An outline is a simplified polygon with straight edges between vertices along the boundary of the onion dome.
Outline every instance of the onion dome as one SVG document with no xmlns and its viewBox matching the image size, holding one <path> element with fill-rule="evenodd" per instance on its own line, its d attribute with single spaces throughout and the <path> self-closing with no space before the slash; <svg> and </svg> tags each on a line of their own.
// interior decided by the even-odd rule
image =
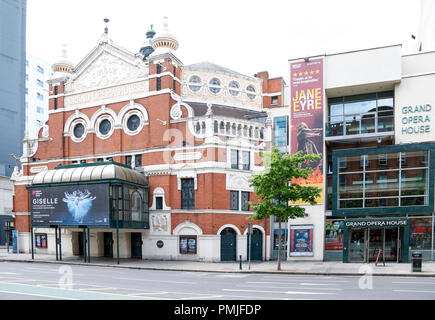
<svg viewBox="0 0 435 320">
<path fill-rule="evenodd" d="M 146 39 L 143 46 L 140 50 L 140 54 L 141 52 L 144 56 L 143 60 L 145 60 L 154 50 L 152 46 L 153 38 L 154 37 L 156 33 L 153 29 L 153 25 L 151 25 L 150 30 L 149 29 L 146 33 Z"/>
<path fill-rule="evenodd" d="M 168 48 L 174 51 L 178 49 L 179 45 L 179 44 L 176 38 L 173 34 L 169 32 L 168 25 L 168 19 L 167 17 L 163 17 L 163 21 L 162 30 L 158 32 L 157 33 L 152 42 L 152 47 L 155 51 L 159 48 Z"/>
</svg>

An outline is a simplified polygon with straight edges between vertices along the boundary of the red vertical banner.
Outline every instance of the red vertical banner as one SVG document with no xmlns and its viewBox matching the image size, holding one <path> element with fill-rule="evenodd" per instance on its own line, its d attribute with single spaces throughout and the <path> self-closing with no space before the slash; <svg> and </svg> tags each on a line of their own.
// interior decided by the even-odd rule
<svg viewBox="0 0 435 320">
<path fill-rule="evenodd" d="M 323 154 L 324 102 L 323 67 L 323 58 L 296 62 L 290 64 L 291 87 L 290 120 L 291 118 L 290 129 L 291 141 L 290 150 L 291 154 L 301 151 L 305 154 Z M 306 180 L 302 179 L 292 181 L 295 183 L 315 186 L 322 189 L 322 193 L 317 201 L 319 204 L 323 203 L 323 156 L 319 160 L 304 164 L 302 164 L 302 168 L 309 166 L 313 168 L 313 172 Z"/>
</svg>

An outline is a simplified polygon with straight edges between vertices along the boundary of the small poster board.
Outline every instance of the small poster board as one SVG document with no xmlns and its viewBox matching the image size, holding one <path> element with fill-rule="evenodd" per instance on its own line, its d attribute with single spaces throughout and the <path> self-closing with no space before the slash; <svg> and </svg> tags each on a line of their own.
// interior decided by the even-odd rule
<svg viewBox="0 0 435 320">
<path fill-rule="evenodd" d="M 290 227 L 290 238 L 289 255 L 290 257 L 301 256 L 314 256 L 313 249 L 313 231 L 314 225 L 294 225 Z"/>
<path fill-rule="evenodd" d="M 35 234 L 35 247 L 40 248 L 47 248 L 47 234 Z"/>
</svg>

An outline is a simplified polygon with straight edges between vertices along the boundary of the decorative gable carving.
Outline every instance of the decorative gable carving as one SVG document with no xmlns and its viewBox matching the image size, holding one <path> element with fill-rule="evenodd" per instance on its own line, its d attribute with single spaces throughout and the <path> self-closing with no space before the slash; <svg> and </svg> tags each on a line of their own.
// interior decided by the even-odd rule
<svg viewBox="0 0 435 320">
<path fill-rule="evenodd" d="M 94 88 L 98 88 L 118 85 L 123 83 L 140 79 L 148 75 L 148 68 L 140 64 L 135 64 L 135 57 L 133 56 L 129 59 L 123 59 L 108 50 L 103 50 L 91 61 L 90 61 L 84 70 L 77 70 L 76 76 L 70 82 L 66 84 L 66 92 L 86 90 L 91 90 Z M 131 59 L 131 63 L 127 61 Z"/>
</svg>

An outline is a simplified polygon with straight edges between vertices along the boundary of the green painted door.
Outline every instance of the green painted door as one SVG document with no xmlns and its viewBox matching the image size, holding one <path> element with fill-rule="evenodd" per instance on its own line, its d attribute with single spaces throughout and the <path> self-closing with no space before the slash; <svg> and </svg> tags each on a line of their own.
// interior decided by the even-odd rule
<svg viewBox="0 0 435 320">
<path fill-rule="evenodd" d="M 113 257 L 113 236 L 111 232 L 104 232 L 104 257 Z"/>
<path fill-rule="evenodd" d="M 131 233 L 131 257 L 134 258 L 141 259 L 142 257 L 142 234 L 140 233 Z"/>
<path fill-rule="evenodd" d="M 225 228 L 221 233 L 221 261 L 236 261 L 236 244 L 237 236 L 236 232 L 233 229 L 229 228 Z"/>
<path fill-rule="evenodd" d="M 262 232 L 258 229 L 253 229 L 253 232 L 251 240 L 251 245 L 249 249 L 249 245 L 248 247 L 248 256 L 251 249 L 252 252 L 251 257 L 251 261 L 262 261 L 263 259 L 263 254 L 262 256 L 263 248 L 263 236 Z M 249 238 L 247 239 L 248 243 L 249 243 Z"/>
</svg>

